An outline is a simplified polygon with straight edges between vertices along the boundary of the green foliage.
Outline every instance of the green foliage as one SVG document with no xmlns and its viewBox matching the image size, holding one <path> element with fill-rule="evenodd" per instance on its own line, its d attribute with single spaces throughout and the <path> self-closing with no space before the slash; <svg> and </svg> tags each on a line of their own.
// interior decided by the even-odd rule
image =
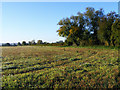
<svg viewBox="0 0 120 90">
<path fill-rule="evenodd" d="M 21 43 L 19 41 L 17 45 L 20 46 L 21 46 Z"/>
<path fill-rule="evenodd" d="M 38 40 L 37 43 L 39 45 L 43 43 L 42 40 Z"/>
<path fill-rule="evenodd" d="M 82 45 L 97 45 L 114 46 L 118 46 L 118 44 L 120 40 L 120 35 L 117 33 L 119 29 L 119 19 L 118 21 L 119 16 L 115 12 L 111 12 L 106 15 L 104 13 L 103 9 L 98 9 L 100 10 L 95 11 L 95 9 L 91 7 L 87 7 L 85 13 L 80 13 L 79 11 L 77 16 L 72 16 L 69 18 L 63 19 L 59 21 L 58 25 L 60 25 L 60 27 L 57 31 L 59 35 L 66 38 L 66 45 L 72 45 L 76 44 L 77 46 Z M 116 28 L 118 29 L 115 29 Z"/>
<path fill-rule="evenodd" d="M 120 45 L 120 19 L 116 19 L 112 26 L 112 30 L 111 34 L 112 32 L 111 37 L 111 43 L 114 47 L 115 45 L 118 46 Z"/>
<path fill-rule="evenodd" d="M 25 45 L 27 45 L 26 41 L 23 41 L 22 43 L 23 47 Z"/>
</svg>

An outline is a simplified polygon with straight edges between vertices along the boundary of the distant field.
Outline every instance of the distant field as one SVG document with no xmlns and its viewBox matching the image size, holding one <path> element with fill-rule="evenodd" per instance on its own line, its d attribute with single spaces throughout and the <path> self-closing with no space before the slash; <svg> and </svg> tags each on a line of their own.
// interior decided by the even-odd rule
<svg viewBox="0 0 120 90">
<path fill-rule="evenodd" d="M 11 88 L 19 87 L 20 88 L 75 88 L 73 87 L 80 88 L 86 88 L 84 87 L 90 88 L 88 87 L 97 88 L 112 88 L 120 85 L 120 78 L 115 78 L 117 77 L 119 72 L 118 67 L 119 65 L 117 61 L 118 59 L 118 51 L 114 49 L 102 49 L 82 48 L 62 47 L 52 47 L 48 46 L 44 47 L 40 46 L 24 46 L 22 47 L 18 46 L 16 47 L 2 47 L 2 87 Z"/>
</svg>

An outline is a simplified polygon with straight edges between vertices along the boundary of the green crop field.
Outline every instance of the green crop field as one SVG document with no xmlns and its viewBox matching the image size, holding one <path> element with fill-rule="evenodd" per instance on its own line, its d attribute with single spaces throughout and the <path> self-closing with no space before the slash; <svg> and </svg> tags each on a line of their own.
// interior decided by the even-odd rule
<svg viewBox="0 0 120 90">
<path fill-rule="evenodd" d="M 119 65 L 117 61 L 118 59 L 118 50 L 116 49 L 102 49 L 88 48 L 82 47 L 84 48 L 63 47 L 43 46 L 18 46 L 16 47 L 2 47 L 2 88 L 107 88 L 120 87 L 120 77 L 118 77 L 119 71 L 118 66 L 119 68 Z"/>
</svg>

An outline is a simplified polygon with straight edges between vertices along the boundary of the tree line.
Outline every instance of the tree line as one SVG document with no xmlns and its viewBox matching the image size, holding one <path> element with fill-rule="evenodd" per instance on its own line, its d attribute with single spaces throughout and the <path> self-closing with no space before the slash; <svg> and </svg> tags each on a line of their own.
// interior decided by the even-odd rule
<svg viewBox="0 0 120 90">
<path fill-rule="evenodd" d="M 5 43 L 1 45 L 4 46 L 29 46 L 27 45 L 32 46 L 60 46 L 64 45 L 64 42 L 62 40 L 51 43 L 47 42 L 43 42 L 42 40 L 38 40 L 36 43 L 35 40 L 31 40 L 33 41 L 29 41 L 28 44 L 26 41 L 22 41 L 22 43 L 18 42 L 19 43 L 11 43 L 13 44 L 9 43 Z"/>
<path fill-rule="evenodd" d="M 69 46 L 72 45 L 78 45 L 76 46 L 85 45 L 97 45 L 114 46 L 119 46 L 120 44 L 120 17 L 116 12 L 112 12 L 112 10 L 110 13 L 104 14 L 104 10 L 103 9 L 95 10 L 95 9 L 91 7 L 87 7 L 86 10 L 87 11 L 83 13 L 79 12 L 78 11 L 77 16 L 72 16 L 68 18 L 69 17 L 64 18 L 58 22 L 59 27 L 60 26 L 59 30 L 57 30 L 59 36 L 64 37 L 66 38 L 65 43 L 65 44 Z"/>
</svg>

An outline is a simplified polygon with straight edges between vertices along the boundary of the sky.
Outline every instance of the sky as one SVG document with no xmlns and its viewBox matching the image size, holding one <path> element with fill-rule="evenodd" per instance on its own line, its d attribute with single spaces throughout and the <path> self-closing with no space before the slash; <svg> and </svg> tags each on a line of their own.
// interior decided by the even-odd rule
<svg viewBox="0 0 120 90">
<path fill-rule="evenodd" d="M 37 43 L 37 40 L 41 40 L 45 42 L 55 42 L 61 40 L 65 40 L 65 38 L 59 36 L 57 32 L 56 32 L 59 28 L 59 26 L 57 24 L 61 19 L 72 16 L 73 15 L 77 15 L 77 11 L 78 12 L 84 13 L 87 6 L 88 7 L 92 7 L 96 9 L 94 10 L 97 10 L 101 8 L 103 8 L 105 14 L 111 11 L 114 11 L 118 13 L 118 3 L 116 2 L 3 2 L 2 5 L 2 40 L 0 40 L 0 43 L 7 43 L 7 42 L 11 43 L 15 43 L 24 41 L 29 42 L 27 41 L 35 40 Z"/>
</svg>

